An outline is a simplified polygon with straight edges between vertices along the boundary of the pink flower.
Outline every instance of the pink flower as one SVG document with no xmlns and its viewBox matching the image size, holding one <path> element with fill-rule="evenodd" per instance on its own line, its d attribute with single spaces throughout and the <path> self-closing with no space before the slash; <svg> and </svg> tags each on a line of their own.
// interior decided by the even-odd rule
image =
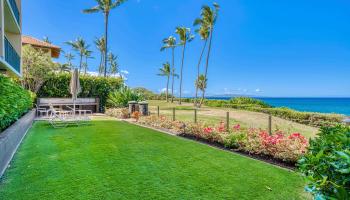
<svg viewBox="0 0 350 200">
<path fill-rule="evenodd" d="M 224 122 L 220 122 L 219 126 L 216 128 L 218 132 L 225 132 L 226 128 L 225 127 L 225 123 Z"/>
<path fill-rule="evenodd" d="M 233 131 L 239 131 L 241 127 L 240 124 L 236 124 L 238 125 L 233 126 Z"/>
<path fill-rule="evenodd" d="M 211 134 L 212 133 L 214 129 L 210 127 L 207 127 L 203 129 L 203 130 L 205 134 Z"/>
</svg>

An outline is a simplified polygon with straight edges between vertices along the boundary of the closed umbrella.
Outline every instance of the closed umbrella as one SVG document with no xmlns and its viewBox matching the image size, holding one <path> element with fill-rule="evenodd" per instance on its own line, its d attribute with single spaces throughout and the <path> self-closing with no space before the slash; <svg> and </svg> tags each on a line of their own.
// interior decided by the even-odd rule
<svg viewBox="0 0 350 200">
<path fill-rule="evenodd" d="M 78 69 L 74 69 L 74 71 L 73 71 L 70 83 L 70 92 L 72 96 L 73 104 L 74 108 L 73 106 L 74 116 L 75 114 L 75 102 L 79 93 L 81 92 L 81 90 L 79 78 L 79 74 Z"/>
</svg>

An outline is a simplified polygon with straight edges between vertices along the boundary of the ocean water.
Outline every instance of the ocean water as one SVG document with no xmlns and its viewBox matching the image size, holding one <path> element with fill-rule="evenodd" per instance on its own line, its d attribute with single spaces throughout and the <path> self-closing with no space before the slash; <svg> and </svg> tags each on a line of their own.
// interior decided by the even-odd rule
<svg viewBox="0 0 350 200">
<path fill-rule="evenodd" d="M 286 107 L 294 109 L 300 111 L 316 112 L 325 113 L 332 113 L 343 114 L 349 116 L 350 116 L 350 98 L 272 98 L 260 97 L 256 97 L 256 98 L 266 102 L 267 103 L 273 106 L 278 107 Z M 220 98 L 213 97 L 209 99 L 231 99 L 224 97 Z"/>
</svg>

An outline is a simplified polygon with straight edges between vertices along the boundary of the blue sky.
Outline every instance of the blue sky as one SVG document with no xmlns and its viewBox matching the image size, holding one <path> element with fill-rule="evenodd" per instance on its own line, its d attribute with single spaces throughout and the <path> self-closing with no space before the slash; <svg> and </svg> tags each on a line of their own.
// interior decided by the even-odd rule
<svg viewBox="0 0 350 200">
<path fill-rule="evenodd" d="M 259 1 L 255 0 L 217 0 L 221 7 L 219 18 L 217 22 L 213 40 L 213 46 L 209 69 L 208 94 L 245 94 L 261 96 L 292 97 L 350 96 L 350 1 L 346 0 L 286 0 L 282 1 L 270 0 Z M 118 55 L 121 69 L 129 71 L 127 84 L 133 87 L 142 86 L 157 92 L 165 87 L 165 79 L 155 75 L 162 63 L 171 59 L 170 52 L 160 52 L 161 40 L 173 34 L 176 26 L 181 25 L 193 28 L 193 20 L 198 17 L 202 4 L 211 4 L 213 1 L 199 0 L 130 0 L 111 13 L 109 34 L 110 40 L 109 49 Z M 26 0 L 22 2 L 23 18 L 23 34 L 29 35 L 39 38 L 47 35 L 53 43 L 60 46 L 66 51 L 70 50 L 63 42 L 82 36 L 93 46 L 93 39 L 103 34 L 103 18 L 102 14 L 83 15 L 82 10 L 96 5 L 93 0 Z M 193 94 L 196 69 L 202 42 L 197 36 L 194 41 L 188 45 L 184 69 L 184 97 Z M 95 59 L 89 62 L 90 71 L 96 70 L 99 60 L 99 54 L 93 47 Z M 176 68 L 180 69 L 180 47 L 176 52 Z M 65 57 L 61 56 L 60 61 L 65 62 Z M 175 88 L 178 90 L 178 81 Z"/>
</svg>

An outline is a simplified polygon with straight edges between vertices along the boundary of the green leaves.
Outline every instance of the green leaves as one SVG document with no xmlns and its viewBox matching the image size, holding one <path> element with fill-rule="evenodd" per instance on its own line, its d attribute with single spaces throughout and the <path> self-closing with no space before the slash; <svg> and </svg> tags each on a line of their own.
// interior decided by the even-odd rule
<svg viewBox="0 0 350 200">
<path fill-rule="evenodd" d="M 31 94 L 9 78 L 2 75 L 0 75 L 0 98 L 0 113 L 0 132 L 10 125 L 19 118 L 32 107 L 32 101 Z"/>
<path fill-rule="evenodd" d="M 315 199 L 337 199 L 344 200 L 350 198 L 350 127 L 339 126 L 333 127 L 322 127 L 318 137 L 310 141 L 310 147 L 308 153 L 298 161 L 300 170 L 307 179 L 309 183 L 306 189 L 314 195 Z"/>
<path fill-rule="evenodd" d="M 137 93 L 129 88 L 125 86 L 126 87 L 123 87 L 118 91 L 113 92 L 109 94 L 107 102 L 107 106 L 113 108 L 118 108 L 127 107 L 129 101 L 140 101 L 144 100 L 144 98 L 141 94 Z"/>
</svg>

